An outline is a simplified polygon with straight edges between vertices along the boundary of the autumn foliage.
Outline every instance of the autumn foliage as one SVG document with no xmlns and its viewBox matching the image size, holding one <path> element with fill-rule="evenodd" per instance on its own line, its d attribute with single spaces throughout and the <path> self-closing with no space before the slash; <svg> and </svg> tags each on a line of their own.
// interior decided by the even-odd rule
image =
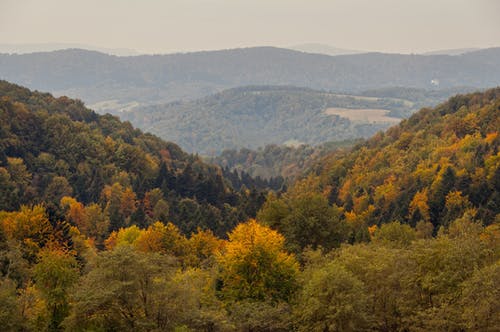
<svg viewBox="0 0 500 332">
<path fill-rule="evenodd" d="M 0 329 L 11 331 L 443 331 L 499 331 L 500 294 L 500 154 L 499 149 L 500 89 L 454 98 L 435 109 L 425 109 L 385 133 L 381 133 L 344 154 L 329 156 L 285 192 L 269 193 L 262 206 L 263 194 L 246 188 L 241 194 L 226 186 L 219 172 L 194 157 L 183 156 L 176 148 L 107 117 L 99 117 L 77 102 L 10 87 L 9 95 L 21 94 L 22 103 L 3 96 L 0 101 Z M 54 132 L 54 138 L 36 134 L 38 127 Z"/>
</svg>

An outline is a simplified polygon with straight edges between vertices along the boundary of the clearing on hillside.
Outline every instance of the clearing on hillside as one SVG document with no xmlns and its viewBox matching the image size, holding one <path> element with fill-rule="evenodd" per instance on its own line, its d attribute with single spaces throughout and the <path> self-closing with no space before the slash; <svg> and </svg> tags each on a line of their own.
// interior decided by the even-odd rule
<svg viewBox="0 0 500 332">
<path fill-rule="evenodd" d="M 394 117 L 386 116 L 391 111 L 383 109 L 358 109 L 336 108 L 328 108 L 325 110 L 325 114 L 330 115 L 336 115 L 341 117 L 346 118 L 353 122 L 366 123 L 399 123 L 402 119 Z"/>
</svg>

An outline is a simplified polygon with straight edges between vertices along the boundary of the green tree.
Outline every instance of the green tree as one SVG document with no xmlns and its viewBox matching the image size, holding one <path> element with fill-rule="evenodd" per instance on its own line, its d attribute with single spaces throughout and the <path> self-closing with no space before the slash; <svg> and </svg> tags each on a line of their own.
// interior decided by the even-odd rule
<svg viewBox="0 0 500 332">
<path fill-rule="evenodd" d="M 77 262 L 74 256 L 62 249 L 46 247 L 39 252 L 39 261 L 34 268 L 34 276 L 36 288 L 39 289 L 46 303 L 47 308 L 50 317 L 49 322 L 49 330 L 53 331 L 57 331 L 61 329 L 60 324 L 67 315 L 69 310 L 68 292 L 78 278 L 79 273 L 77 267 Z"/>
<path fill-rule="evenodd" d="M 21 326 L 22 320 L 20 309 L 17 300 L 16 291 L 16 287 L 15 282 L 7 278 L 0 278 L 0 325 L 4 331 L 17 331 L 21 330 Z"/>
<path fill-rule="evenodd" d="M 462 317 L 465 327 L 471 331 L 498 331 L 500 327 L 500 260 L 495 263 L 475 271 L 471 277 L 462 284 L 462 295 L 458 304 L 462 310 Z"/>
<path fill-rule="evenodd" d="M 370 316 L 368 294 L 363 283 L 353 274 L 347 270 L 340 264 L 334 262 L 330 262 L 325 265 L 312 268 L 304 273 L 304 285 L 298 300 L 298 306 L 296 307 L 295 314 L 299 331 L 316 331 L 320 332 L 337 331 L 360 331 L 369 330 Z"/>
<path fill-rule="evenodd" d="M 370 328 L 381 331 L 396 331 L 403 328 L 402 318 L 401 316 L 404 306 L 401 285 L 401 279 L 405 277 L 408 261 L 405 250 L 398 248 L 370 243 L 371 244 L 358 244 L 350 246 L 347 245 L 341 248 L 335 255 L 334 263 L 344 267 L 346 271 L 350 272 L 363 284 L 365 294 L 369 309 L 366 313 L 365 318 L 369 319 Z"/>
<path fill-rule="evenodd" d="M 268 331 L 279 332 L 285 332 L 293 330 L 293 319 L 291 307 L 289 304 L 281 302 L 277 304 L 270 302 L 257 302 L 249 300 L 243 300 L 231 304 L 228 309 L 233 328 L 239 331 L 245 331 L 264 332 Z"/>
<path fill-rule="evenodd" d="M 284 235 L 286 239 L 287 246 L 292 252 L 299 253 L 307 246 L 312 246 L 314 249 L 320 246 L 326 249 L 331 249 L 337 247 L 348 238 L 348 227 L 343 218 L 342 210 L 335 206 L 330 206 L 328 200 L 321 194 L 316 192 L 314 186 L 308 186 L 309 179 L 296 184 L 292 189 L 281 198 L 277 198 L 271 195 L 257 215 L 258 219 L 274 228 Z"/>
<path fill-rule="evenodd" d="M 397 222 L 393 222 L 391 223 L 383 224 L 380 228 L 375 231 L 373 242 L 380 243 L 386 246 L 400 247 L 401 248 L 408 247 L 416 237 L 416 231 L 408 225 Z"/>
<path fill-rule="evenodd" d="M 215 298 L 214 279 L 211 272 L 194 269 L 178 270 L 173 258 L 155 253 L 145 253 L 134 250 L 132 246 L 118 246 L 114 250 L 101 253 L 97 259 L 95 268 L 82 278 L 73 295 L 73 306 L 70 315 L 64 323 L 67 329 L 73 331 L 104 330 L 145 331 L 172 331 L 177 328 L 188 327 L 199 330 L 217 329 L 218 324 L 223 324 L 224 318 L 217 314 L 222 308 Z"/>
</svg>

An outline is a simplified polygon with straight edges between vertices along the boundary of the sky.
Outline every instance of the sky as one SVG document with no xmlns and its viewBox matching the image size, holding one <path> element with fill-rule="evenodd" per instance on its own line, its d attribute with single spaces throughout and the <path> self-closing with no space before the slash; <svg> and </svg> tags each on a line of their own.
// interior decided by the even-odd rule
<svg viewBox="0 0 500 332">
<path fill-rule="evenodd" d="M 24 44 L 65 43 L 92 45 L 103 48 L 119 48 L 132 49 L 142 53 L 168 53 L 259 46 L 274 46 L 283 47 L 306 43 L 318 43 L 349 49 L 398 53 L 418 53 L 435 50 L 476 47 L 480 48 L 500 46 L 500 0 L 0 0 L 0 44 Z"/>
</svg>

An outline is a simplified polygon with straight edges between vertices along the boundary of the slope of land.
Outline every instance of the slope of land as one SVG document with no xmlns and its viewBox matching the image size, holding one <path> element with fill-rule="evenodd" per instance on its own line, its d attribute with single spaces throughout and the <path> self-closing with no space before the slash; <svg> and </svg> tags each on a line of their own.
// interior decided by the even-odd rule
<svg viewBox="0 0 500 332">
<path fill-rule="evenodd" d="M 497 221 L 500 210 L 500 155 L 498 151 L 500 142 L 499 132 L 500 124 L 500 87 L 481 93 L 457 96 L 433 109 L 423 109 L 398 125 L 383 133 L 379 133 L 341 158 L 337 154 L 324 159 L 316 171 L 324 188 L 328 188 L 330 200 L 351 213 L 350 217 L 377 224 L 393 220 L 414 224 L 421 220 L 432 222 L 437 227 L 445 225 L 467 210 L 487 224 Z"/>
<path fill-rule="evenodd" d="M 103 234 L 130 224 L 144 224 L 157 220 L 172 221 L 187 233 L 199 227 L 211 229 L 222 236 L 238 222 L 254 214 L 259 205 L 259 196 L 257 192 L 237 193 L 224 180 L 220 168 L 206 164 L 197 157 L 185 153 L 175 144 L 164 141 L 150 134 L 145 134 L 111 115 L 101 116 L 83 106 L 82 102 L 65 97 L 55 98 L 48 94 L 35 92 L 0 80 L 0 209 L 9 210 L 17 209 L 22 205 L 45 203 L 53 219 L 57 219 L 61 212 L 61 199 L 65 196 L 71 196 L 84 204 L 97 203 L 100 210 L 109 218 L 110 226 Z M 247 179 L 246 185 L 251 188 L 251 179 Z"/>
</svg>

